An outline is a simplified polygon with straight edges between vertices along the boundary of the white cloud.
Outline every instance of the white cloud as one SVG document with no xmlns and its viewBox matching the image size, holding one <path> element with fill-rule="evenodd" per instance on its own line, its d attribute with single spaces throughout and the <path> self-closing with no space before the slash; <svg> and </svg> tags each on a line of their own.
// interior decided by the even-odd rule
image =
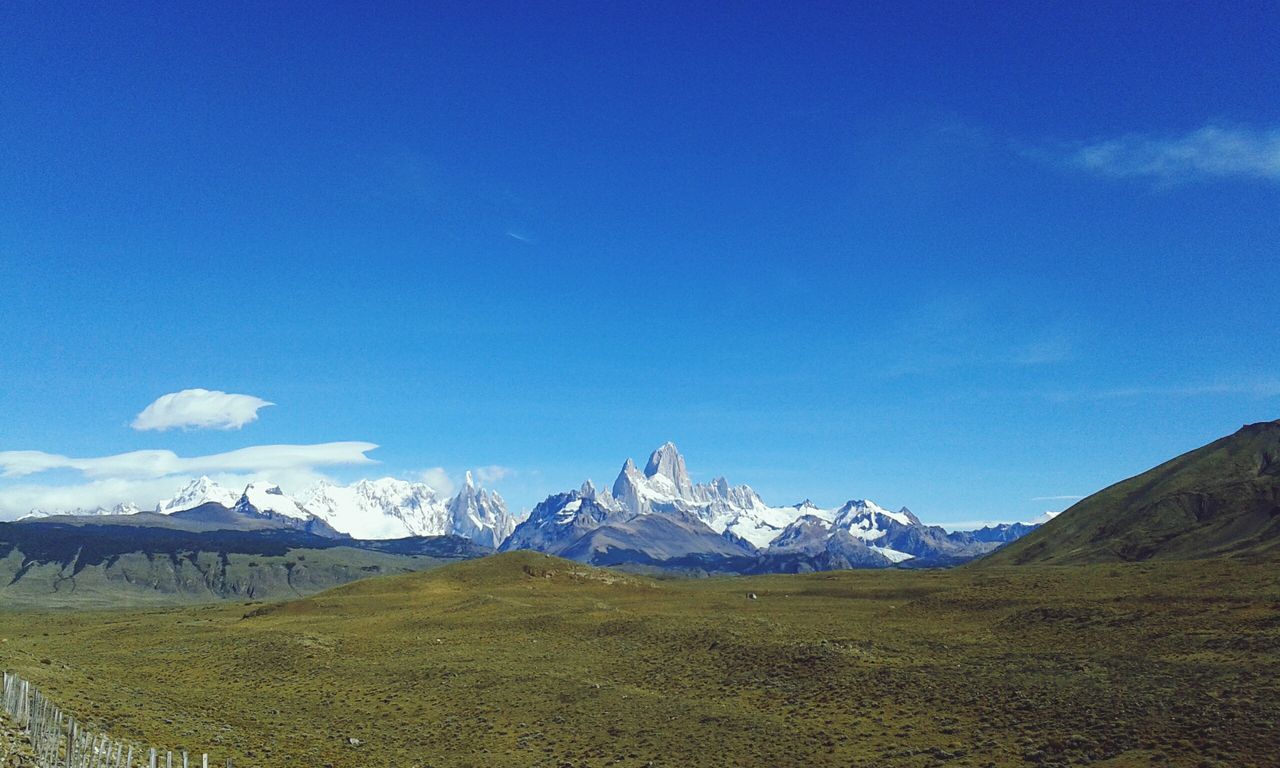
<svg viewBox="0 0 1280 768">
<path fill-rule="evenodd" d="M 134 480 L 111 478 L 84 483 L 64 485 L 19 484 L 0 488 L 0 519 L 11 519 L 36 509 L 52 512 L 59 512 L 77 509 L 91 510 L 100 507 L 111 507 L 120 502 L 135 502 L 145 509 L 147 505 L 144 500 L 154 501 L 171 496 L 182 484 L 173 478 L 165 479 Z"/>
<path fill-rule="evenodd" d="M 515 474 L 515 470 L 511 468 L 497 465 L 490 465 L 477 468 L 473 470 L 473 475 L 476 481 L 481 485 L 491 485 Z"/>
<path fill-rule="evenodd" d="M 1041 525 L 1058 516 L 1062 511 L 1047 510 L 1028 522 L 1030 524 Z"/>
<path fill-rule="evenodd" d="M 425 483 L 440 494 L 446 496 L 451 496 L 454 492 L 456 488 L 456 483 L 449 474 L 443 467 L 435 467 L 424 470 L 420 474 L 421 481 Z"/>
<path fill-rule="evenodd" d="M 0 486 L 0 520 L 17 518 L 35 509 L 58 512 L 80 509 L 91 510 L 101 507 L 109 508 L 121 502 L 133 502 L 145 511 L 154 510 L 158 503 L 170 498 L 190 481 L 193 477 L 176 475 L 157 478 L 136 479 L 130 478 L 105 478 L 82 483 L 59 485 L 28 483 Z M 312 469 L 306 467 L 265 472 L 213 473 L 210 478 L 223 487 L 238 491 L 253 481 L 270 481 L 279 485 L 287 493 L 298 493 L 323 481 L 333 481 L 329 477 Z"/>
<path fill-rule="evenodd" d="M 433 467 L 419 472 L 419 479 L 442 495 L 451 496 L 459 488 L 461 481 L 442 467 Z M 469 470 L 474 482 L 480 486 L 488 486 L 515 475 L 516 471 L 509 467 L 494 465 L 488 465 Z"/>
<path fill-rule="evenodd" d="M 167 450 L 146 450 L 93 458 L 74 458 L 37 451 L 0 451 L 0 477 L 20 477 L 57 469 L 72 469 L 92 478 L 155 478 L 185 474 L 191 475 L 227 472 L 256 472 L 304 469 L 325 466 L 371 464 L 375 462 L 364 454 L 379 446 L 366 442 L 334 442 L 308 445 L 271 445 L 253 446 L 218 454 L 185 458 Z"/>
<path fill-rule="evenodd" d="M 161 396 L 139 413 L 132 423 L 132 428 L 141 431 L 179 428 L 186 429 L 238 429 L 258 419 L 258 410 L 274 404 L 254 396 L 195 388 Z"/>
<path fill-rule="evenodd" d="M 1189 133 L 1177 136 L 1157 136 L 1134 134 L 1079 146 L 1066 157 L 1069 163 L 1083 169 L 1108 176 L 1146 178 L 1165 183 L 1175 183 L 1206 179 L 1230 177 L 1280 182 L 1280 128 L 1262 129 L 1243 127 L 1227 127 L 1211 124 Z"/>
</svg>

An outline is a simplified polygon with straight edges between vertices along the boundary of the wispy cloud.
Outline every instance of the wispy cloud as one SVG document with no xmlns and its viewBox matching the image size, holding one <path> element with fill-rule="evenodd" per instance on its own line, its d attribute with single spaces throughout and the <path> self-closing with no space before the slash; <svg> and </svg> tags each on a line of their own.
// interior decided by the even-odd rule
<svg viewBox="0 0 1280 768">
<path fill-rule="evenodd" d="M 420 479 L 434 490 L 443 495 L 447 496 L 452 495 L 456 488 L 456 483 L 448 472 L 442 467 L 433 467 L 422 471 L 420 474 Z"/>
<path fill-rule="evenodd" d="M 255 396 L 194 388 L 163 395 L 142 410 L 132 422 L 132 428 L 139 431 L 176 429 L 216 429 L 227 430 L 238 429 L 258 419 L 258 410 L 274 404 Z"/>
<path fill-rule="evenodd" d="M 76 458 L 37 451 L 0 451 L 0 477 L 21 477 L 54 470 L 75 470 L 90 478 L 157 478 L 176 475 L 212 474 L 222 472 L 251 472 L 296 470 L 327 466 L 372 464 L 376 462 L 364 454 L 379 446 L 366 442 L 334 442 L 308 445 L 272 445 L 252 446 L 224 453 L 185 458 L 167 450 L 142 450 L 102 457 Z"/>
<path fill-rule="evenodd" d="M 922 302 L 898 319 L 885 335 L 887 355 L 880 365 L 881 373 L 890 378 L 927 373 L 939 373 L 961 368 L 1016 369 L 1056 365 L 1074 359 L 1078 354 L 1078 333 L 1062 323 L 1047 322 L 1038 318 L 1014 317 L 998 299 L 981 297 L 948 298 Z"/>
<path fill-rule="evenodd" d="M 1149 397 L 1164 397 L 1183 398 L 1213 396 L 1241 396 L 1257 398 L 1280 397 L 1280 379 L 1255 379 L 1229 380 L 1197 384 L 1143 385 L 1085 390 L 1061 390 L 1042 393 L 1046 399 L 1057 402 L 1127 399 Z"/>
<path fill-rule="evenodd" d="M 421 480 L 435 490 L 446 495 L 451 495 L 460 485 L 461 481 L 443 467 L 431 467 L 419 473 Z M 489 486 L 516 475 L 517 471 L 512 468 L 498 465 L 487 465 L 468 470 L 474 482 L 480 486 Z"/>
<path fill-rule="evenodd" d="M 1087 171 L 1116 178 L 1143 178 L 1166 184 L 1229 178 L 1249 179 L 1280 183 L 1280 127 L 1268 129 L 1210 124 L 1189 133 L 1169 136 L 1134 134 L 1082 144 L 1067 152 L 1064 158 L 1068 164 Z"/>
<path fill-rule="evenodd" d="M 489 465 L 476 468 L 473 471 L 473 475 L 476 481 L 482 485 L 487 485 L 496 483 L 515 474 L 515 470 L 509 467 L 494 465 Z"/>
<path fill-rule="evenodd" d="M 532 239 L 528 236 L 515 231 L 506 231 L 506 236 L 523 243 L 533 243 Z"/>
<path fill-rule="evenodd" d="M 144 511 L 153 510 L 159 502 L 169 499 L 190 480 L 189 476 L 176 475 L 157 478 L 105 478 L 66 484 L 40 483 L 21 483 L 0 485 L 0 520 L 16 518 L 37 509 L 49 512 L 62 512 L 112 507 L 120 503 L 135 503 Z M 296 469 L 211 474 L 211 479 L 226 488 L 238 491 L 252 481 L 270 481 L 278 484 L 288 493 L 295 493 L 323 481 L 334 481 L 329 477 L 308 467 Z"/>
</svg>

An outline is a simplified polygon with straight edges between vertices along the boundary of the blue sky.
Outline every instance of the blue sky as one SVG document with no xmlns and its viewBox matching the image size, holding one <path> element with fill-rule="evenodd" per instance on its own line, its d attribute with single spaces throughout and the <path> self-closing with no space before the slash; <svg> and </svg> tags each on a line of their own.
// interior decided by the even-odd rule
<svg viewBox="0 0 1280 768">
<path fill-rule="evenodd" d="M 1113 482 L 1251 422 L 1280 417 L 1280 342 L 1274 313 L 1280 223 L 1280 15 L 1274 3 L 1201 4 L 871 4 L 537 4 L 407 4 L 379 9 L 247 4 L 120 6 L 13 3 L 0 12 L 0 448 L 90 459 L 150 448 L 197 458 L 260 445 L 366 441 L 376 465 L 289 465 L 282 481 L 448 472 L 479 466 L 517 510 L 587 477 L 610 483 L 624 459 L 674 439 L 697 478 L 752 483 L 771 503 L 868 497 L 937 522 L 1028 518 Z M 238 428 L 133 429 L 130 424 L 157 397 L 196 387 L 274 402 Z M 0 478 L 0 518 L 36 499 L 84 498 L 174 482 L 71 468 L 15 475 Z"/>
</svg>

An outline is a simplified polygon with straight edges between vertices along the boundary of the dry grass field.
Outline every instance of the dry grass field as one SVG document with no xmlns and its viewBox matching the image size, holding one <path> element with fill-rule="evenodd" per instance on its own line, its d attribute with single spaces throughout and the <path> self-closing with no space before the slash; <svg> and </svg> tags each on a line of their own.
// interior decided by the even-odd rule
<svg viewBox="0 0 1280 768">
<path fill-rule="evenodd" d="M 658 581 L 612 573 L 532 553 L 512 553 L 450 566 L 437 571 L 366 580 L 294 602 L 102 612 L 0 613 L 0 665 L 29 677 L 74 713 L 108 726 L 112 733 L 235 759 L 239 766 L 772 766 L 1262 766 L 1280 763 L 1280 573 L 1273 562 L 1204 561 L 1067 567 L 963 568 L 944 571 L 868 571 L 727 579 Z"/>
</svg>

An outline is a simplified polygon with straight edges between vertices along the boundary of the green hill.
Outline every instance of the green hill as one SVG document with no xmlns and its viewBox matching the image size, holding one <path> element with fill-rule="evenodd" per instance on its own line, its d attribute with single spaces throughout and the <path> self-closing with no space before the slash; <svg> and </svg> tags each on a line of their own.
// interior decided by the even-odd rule
<svg viewBox="0 0 1280 768">
<path fill-rule="evenodd" d="M 0 606 L 42 610 L 54 608 L 109 608 L 232 600 L 274 600 L 296 598 L 370 576 L 413 572 L 487 554 L 490 550 L 458 537 L 429 537 L 382 541 L 366 541 L 318 536 L 291 529 L 223 530 L 168 516 L 143 514 L 104 519 L 50 518 L 33 522 L 0 523 Z"/>
<path fill-rule="evenodd" d="M 1165 559 L 1192 559 L 1222 556 L 1268 556 L 1280 552 L 1280 420 L 1247 425 L 1239 431 L 1087 497 L 1029 535 L 981 560 L 979 565 L 1043 563 L 1067 564 Z"/>
</svg>

